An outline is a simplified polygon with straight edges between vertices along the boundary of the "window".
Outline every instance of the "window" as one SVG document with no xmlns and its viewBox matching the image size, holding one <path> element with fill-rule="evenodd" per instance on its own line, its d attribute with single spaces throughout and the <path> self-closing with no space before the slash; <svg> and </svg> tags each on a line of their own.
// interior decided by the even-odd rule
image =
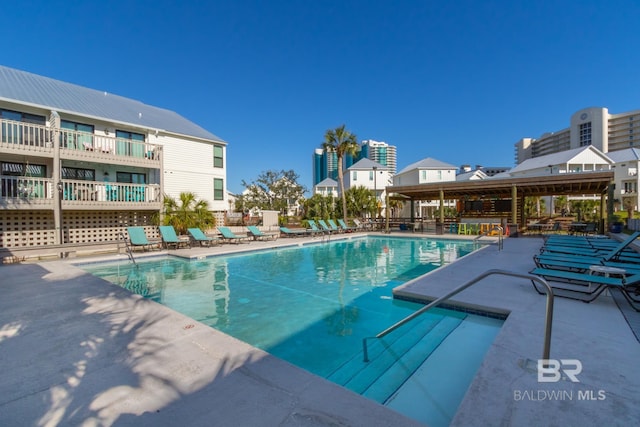
<svg viewBox="0 0 640 427">
<path fill-rule="evenodd" d="M 17 143 L 21 143 L 44 138 L 44 129 L 37 129 L 33 127 L 25 126 L 6 122 L 3 120 L 8 120 L 44 126 L 46 122 L 45 117 L 36 115 L 8 110 L 0 109 L 0 117 L 3 121 L 1 126 L 2 142 Z M 26 137 L 28 141 L 23 141 L 23 137 Z"/>
<path fill-rule="evenodd" d="M 423 182 L 426 181 L 427 177 L 426 172 L 426 170 L 419 171 L 421 172 L 421 179 Z"/>
<path fill-rule="evenodd" d="M 223 151 L 223 147 L 222 146 L 214 145 L 213 148 L 213 166 L 217 168 L 223 168 L 224 166 Z"/>
<path fill-rule="evenodd" d="M 219 179 L 215 178 L 214 181 L 214 200 L 224 200 L 224 184 L 223 179 Z"/>
<path fill-rule="evenodd" d="M 117 141 L 116 146 L 116 154 L 137 157 L 144 157 L 145 153 L 145 135 L 127 131 L 116 130 L 116 137 Z"/>
<path fill-rule="evenodd" d="M 357 173 L 355 170 L 352 174 L 352 179 L 353 181 L 357 181 Z"/>
<path fill-rule="evenodd" d="M 135 173 L 125 172 L 116 172 L 116 181 L 120 183 L 146 184 L 146 174 Z"/>
<path fill-rule="evenodd" d="M 95 170 L 91 169 L 86 169 L 66 167 L 62 167 L 61 173 L 62 179 L 81 180 L 91 181 L 95 181 Z"/>
<path fill-rule="evenodd" d="M 374 171 L 370 171 L 369 174 L 369 181 L 373 181 L 374 179 Z"/>
<path fill-rule="evenodd" d="M 60 126 L 61 128 L 61 145 L 67 148 L 85 150 L 93 150 L 93 140 L 94 126 L 69 121 L 61 120 Z"/>
<path fill-rule="evenodd" d="M 1 174 L 7 176 L 16 176 L 39 177 L 46 177 L 46 165 L 35 165 L 18 163 L 8 162 L 1 162 Z"/>
<path fill-rule="evenodd" d="M 591 145 L 592 141 L 592 131 L 591 122 L 587 122 L 579 125 L 579 142 L 581 147 Z"/>
</svg>

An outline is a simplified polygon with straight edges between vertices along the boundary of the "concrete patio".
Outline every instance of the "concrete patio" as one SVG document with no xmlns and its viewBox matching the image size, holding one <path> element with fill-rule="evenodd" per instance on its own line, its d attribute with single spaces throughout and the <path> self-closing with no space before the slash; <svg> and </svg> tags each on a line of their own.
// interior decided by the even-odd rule
<svg viewBox="0 0 640 427">
<path fill-rule="evenodd" d="M 411 426 L 419 423 L 162 306 L 87 274 L 67 260 L 1 266 L 0 288 L 0 361 L 3 367 L 3 380 L 0 386 L 0 424 L 9 426 L 110 425 L 267 426 Z M 576 383 L 564 378 L 557 382 L 538 383 L 535 361 L 542 356 L 545 297 L 537 294 L 528 280 L 496 275 L 487 278 L 453 298 L 458 304 L 510 314 L 459 407 L 452 426 L 512 425 L 516 426 L 565 425 L 635 425 L 640 417 L 640 373 L 635 365 L 640 358 L 640 344 L 627 321 L 636 322 L 640 314 L 617 305 L 612 296 L 602 296 L 591 304 L 556 298 L 551 345 L 551 359 L 578 359 L 583 366 Z M 396 291 L 404 296 L 436 298 L 491 268 L 526 273 L 534 266 L 532 256 L 542 245 L 541 238 L 509 238 L 501 251 L 495 244 L 402 286 Z M 321 241 L 307 238 L 281 239 L 274 241 L 204 248 L 183 249 L 169 253 L 194 258 L 220 253 L 271 248 Z"/>
</svg>

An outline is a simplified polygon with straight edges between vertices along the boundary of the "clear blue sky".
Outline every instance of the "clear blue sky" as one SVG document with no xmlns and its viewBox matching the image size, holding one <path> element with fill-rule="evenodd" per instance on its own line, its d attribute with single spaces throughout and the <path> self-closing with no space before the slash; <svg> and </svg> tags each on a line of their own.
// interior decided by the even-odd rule
<svg viewBox="0 0 640 427">
<path fill-rule="evenodd" d="M 570 115 L 583 107 L 607 107 L 611 113 L 640 109 L 640 53 L 640 4 L 637 0 L 575 1 L 468 1 L 310 1 L 188 0 L 124 1 L 21 1 L 3 8 L 1 29 L 3 65 L 135 99 L 177 112 L 228 142 L 228 190 L 241 192 L 241 179 L 251 183 L 262 171 L 292 169 L 300 175 L 300 183 L 312 189 L 312 151 L 321 145 L 325 131 L 344 123 L 360 140 L 372 139 L 398 146 L 398 169 L 427 157 L 458 165 L 513 166 L 515 141 L 568 127 Z"/>
</svg>

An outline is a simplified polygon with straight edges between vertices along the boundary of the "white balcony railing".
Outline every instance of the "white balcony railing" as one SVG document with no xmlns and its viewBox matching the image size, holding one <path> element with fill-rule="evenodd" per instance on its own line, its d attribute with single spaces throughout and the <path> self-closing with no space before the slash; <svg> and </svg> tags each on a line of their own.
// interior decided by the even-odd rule
<svg viewBox="0 0 640 427">
<path fill-rule="evenodd" d="M 60 129 L 60 150 L 90 152 L 107 156 L 120 156 L 143 159 L 160 160 L 161 146 L 145 142 L 92 134 L 91 133 Z M 0 120 L 0 147 L 17 148 L 28 150 L 39 149 L 49 149 L 53 148 L 52 130 L 46 126 L 8 120 Z"/>
<path fill-rule="evenodd" d="M 85 202 L 102 202 L 106 205 L 113 203 L 134 203 L 145 204 L 161 202 L 160 186 L 156 184 L 136 184 L 73 180 L 61 180 L 61 196 L 63 203 L 70 204 Z M 58 188 L 51 178 L 4 176 L 0 175 L 1 199 L 6 199 L 16 202 L 28 202 L 54 200 L 54 193 Z"/>
</svg>

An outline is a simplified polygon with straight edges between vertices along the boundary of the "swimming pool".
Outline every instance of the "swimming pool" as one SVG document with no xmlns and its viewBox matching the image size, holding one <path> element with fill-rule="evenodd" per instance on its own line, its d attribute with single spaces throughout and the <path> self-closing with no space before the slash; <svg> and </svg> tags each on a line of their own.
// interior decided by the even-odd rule
<svg viewBox="0 0 640 427">
<path fill-rule="evenodd" d="M 468 241 L 369 236 L 325 243 L 193 260 L 163 257 L 138 262 L 138 268 L 129 263 L 86 264 L 80 267 L 91 273 L 153 300 L 303 368 L 403 412 L 402 398 L 411 389 L 406 372 L 399 376 L 398 371 L 418 372 L 426 370 L 425 360 L 429 354 L 437 355 L 445 338 L 458 335 L 465 329 L 481 330 L 483 345 L 473 345 L 477 360 L 463 362 L 469 380 L 457 390 L 455 399 L 446 398 L 447 413 L 452 416 L 501 323 L 495 319 L 478 321 L 475 316 L 455 311 L 433 310 L 372 346 L 373 360 L 366 365 L 362 360 L 362 338 L 374 335 L 420 308 L 418 303 L 393 299 L 392 291 L 394 287 L 472 252 L 478 246 Z M 402 351 L 403 366 L 398 368 L 395 353 Z M 455 371 L 456 378 L 463 376 L 458 365 Z M 433 406 L 439 408 L 444 403 L 437 401 Z M 438 426 L 430 417 L 427 422 Z M 377 380 L 386 376 L 394 379 Z"/>
</svg>

